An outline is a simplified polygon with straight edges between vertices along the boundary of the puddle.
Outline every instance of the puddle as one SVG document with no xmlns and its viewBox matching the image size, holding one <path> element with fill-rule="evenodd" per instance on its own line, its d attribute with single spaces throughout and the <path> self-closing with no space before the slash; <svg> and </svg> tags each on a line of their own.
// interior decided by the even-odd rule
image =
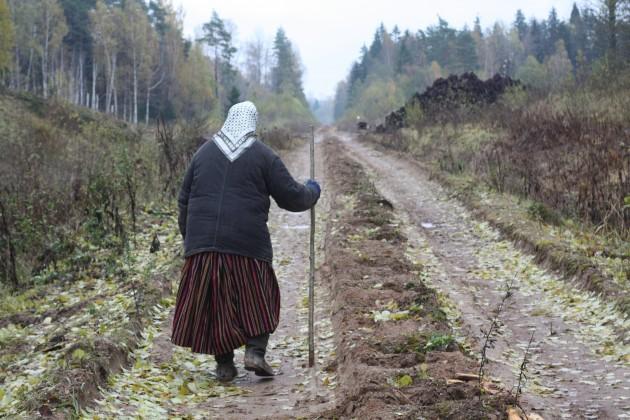
<svg viewBox="0 0 630 420">
<path fill-rule="evenodd" d="M 303 224 L 293 225 L 283 224 L 282 227 L 284 229 L 303 230 L 311 228 L 309 224 Z"/>
</svg>

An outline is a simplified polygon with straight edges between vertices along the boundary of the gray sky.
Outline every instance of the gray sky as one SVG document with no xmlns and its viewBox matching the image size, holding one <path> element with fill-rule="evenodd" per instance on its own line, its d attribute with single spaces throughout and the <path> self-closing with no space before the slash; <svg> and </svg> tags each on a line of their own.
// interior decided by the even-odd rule
<svg viewBox="0 0 630 420">
<path fill-rule="evenodd" d="M 282 26 L 299 52 L 305 67 L 304 83 L 306 95 L 322 98 L 333 95 L 336 83 L 345 77 L 352 63 L 358 56 L 361 46 L 365 43 L 369 44 L 378 25 L 383 22 L 389 30 L 397 23 L 402 32 L 409 28 L 412 32 L 436 23 L 439 16 L 448 21 L 451 26 L 460 28 L 467 24 L 471 27 L 476 16 L 480 17 L 484 29 L 495 21 L 512 22 L 517 9 L 521 8 L 527 17 L 546 18 L 551 8 L 555 6 L 560 17 L 565 18 L 569 15 L 574 0 L 521 0 L 517 1 L 503 0 L 387 0 L 371 1 L 349 0 L 266 0 L 262 1 L 228 0 L 172 0 L 176 7 L 183 6 L 186 36 L 192 37 L 199 34 L 202 24 L 209 20 L 213 9 L 224 19 L 231 21 L 236 27 L 236 46 L 260 35 L 270 43 L 277 28 Z"/>
</svg>

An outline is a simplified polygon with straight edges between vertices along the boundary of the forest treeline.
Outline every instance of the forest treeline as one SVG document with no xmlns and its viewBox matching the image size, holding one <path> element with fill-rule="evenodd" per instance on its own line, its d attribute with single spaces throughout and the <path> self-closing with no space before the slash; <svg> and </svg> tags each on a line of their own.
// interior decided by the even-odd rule
<svg viewBox="0 0 630 420">
<path fill-rule="evenodd" d="M 473 29 L 452 30 L 444 20 L 424 31 L 400 33 L 395 27 L 390 33 L 382 26 L 377 30 L 372 43 L 353 66 L 347 80 L 339 84 L 336 101 L 337 119 L 345 126 L 356 126 L 358 117 L 368 122 L 385 122 L 376 129 L 384 134 L 373 136 L 380 142 L 424 162 L 434 170 L 463 182 L 531 200 L 531 217 L 562 226 L 564 217 L 600 233 L 605 232 L 625 244 L 630 235 L 630 127 L 630 1 L 605 0 L 595 9 L 574 5 L 569 20 L 561 20 L 553 8 L 546 20 L 526 19 L 520 10 L 510 28 L 497 23 L 484 31 L 478 19 Z M 478 78 L 489 78 L 485 83 Z"/>
<path fill-rule="evenodd" d="M 147 124 L 159 116 L 167 120 L 205 118 L 210 115 L 220 117 L 230 105 L 245 98 L 258 100 L 271 119 L 283 117 L 285 122 L 311 119 L 302 88 L 300 59 L 283 29 L 278 29 L 272 46 L 257 38 L 245 45 L 245 63 L 236 63 L 237 48 L 233 39 L 234 25 L 214 13 L 204 26 L 201 39 L 187 39 L 183 32 L 183 17 L 167 0 L 0 0 L 0 66 L 5 86 L 14 91 L 28 92 L 47 98 L 52 97 L 62 99 L 76 105 L 107 113 L 129 122 Z"/>
<path fill-rule="evenodd" d="M 75 279 L 92 264 L 92 255 L 97 249 L 111 256 L 111 261 L 131 251 L 138 228 L 136 218 L 154 204 L 171 203 L 189 159 L 203 140 L 202 135 L 218 129 L 228 108 L 235 102 L 247 99 L 255 101 L 261 116 L 261 138 L 276 149 L 291 143 L 294 131 L 314 122 L 302 88 L 302 65 L 298 54 L 282 27 L 277 30 L 271 43 L 259 38 L 243 44 L 243 62 L 237 61 L 238 51 L 234 37 L 235 26 L 210 10 L 197 40 L 184 37 L 182 17 L 167 0 L 0 0 L 0 181 L 0 284 L 13 288 L 51 281 Z M 117 268 L 114 263 L 103 269 L 103 275 Z"/>
<path fill-rule="evenodd" d="M 378 119 L 399 106 L 415 92 L 422 91 L 437 78 L 474 71 L 481 78 L 488 78 L 497 73 L 519 79 L 526 85 L 547 92 L 553 92 L 599 80 L 609 81 L 610 76 L 628 68 L 630 57 L 630 0 L 601 0 L 594 7 L 574 4 L 569 18 L 563 21 L 552 8 L 547 19 L 526 18 L 522 11 L 518 10 L 512 24 L 508 26 L 498 22 L 484 29 L 478 17 L 471 28 L 455 29 L 441 18 L 436 25 L 413 32 L 409 30 L 402 31 L 396 26 L 390 32 L 382 25 L 378 28 L 370 45 L 362 47 L 360 57 L 352 66 L 347 78 L 338 84 L 335 97 L 335 119 L 354 120 L 357 116 L 370 120 Z"/>
</svg>

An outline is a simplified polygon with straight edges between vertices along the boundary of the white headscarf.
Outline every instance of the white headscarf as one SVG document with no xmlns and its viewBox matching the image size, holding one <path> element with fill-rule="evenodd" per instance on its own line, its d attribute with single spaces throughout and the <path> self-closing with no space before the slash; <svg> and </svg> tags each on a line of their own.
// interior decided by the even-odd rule
<svg viewBox="0 0 630 420">
<path fill-rule="evenodd" d="M 249 101 L 234 104 L 230 109 L 227 117 L 221 130 L 214 136 L 213 141 L 231 162 L 235 161 L 246 150 L 256 141 L 255 133 L 258 119 L 258 114 L 255 105 Z"/>
</svg>

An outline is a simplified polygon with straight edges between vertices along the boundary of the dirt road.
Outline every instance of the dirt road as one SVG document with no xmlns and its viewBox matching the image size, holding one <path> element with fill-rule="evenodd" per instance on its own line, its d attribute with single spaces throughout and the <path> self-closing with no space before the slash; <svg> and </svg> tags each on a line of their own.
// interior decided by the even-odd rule
<svg viewBox="0 0 630 420">
<path fill-rule="evenodd" d="M 317 368 L 307 369 L 306 325 L 307 321 L 308 213 L 292 214 L 273 207 L 269 223 L 275 250 L 275 265 L 282 292 L 281 324 L 270 342 L 269 361 L 283 372 L 273 380 L 263 381 L 242 369 L 242 351 L 237 352 L 238 379 L 228 387 L 213 381 L 214 359 L 171 346 L 169 338 L 173 301 L 156 309 L 152 325 L 146 328 L 140 348 L 133 353 L 134 367 L 110 379 L 110 387 L 93 409 L 84 412 L 84 417 L 115 416 L 218 418 L 312 418 L 320 416 L 362 417 L 405 418 L 412 413 L 431 413 L 428 418 L 469 418 L 477 399 L 470 384 L 450 385 L 447 380 L 460 371 L 475 371 L 475 362 L 452 349 L 442 348 L 427 351 L 423 328 L 437 328 L 447 338 L 449 326 L 435 316 L 445 312 L 461 343 L 470 348 L 471 355 L 479 354 L 481 329 L 488 327 L 490 315 L 504 295 L 506 284 L 511 283 L 515 290 L 501 316 L 500 334 L 489 355 L 488 373 L 509 390 L 514 386 L 525 349 L 533 331 L 534 336 L 523 403 L 524 407 L 547 418 L 630 418 L 630 372 L 627 347 L 619 341 L 618 332 L 627 330 L 629 324 L 608 303 L 574 289 L 553 274 L 543 270 L 490 227 L 472 218 L 462 206 L 406 158 L 379 151 L 341 132 L 332 142 L 342 147 L 318 147 L 318 177 L 326 191 L 318 206 L 317 246 L 319 263 L 327 262 L 318 275 L 316 333 Z M 365 203 L 393 205 L 392 221 L 373 209 L 353 208 L 363 199 L 361 190 L 343 194 L 343 183 L 363 182 L 367 171 L 378 192 L 367 196 Z M 293 175 L 304 180 L 308 172 L 307 145 L 283 156 Z M 379 322 L 376 315 L 410 308 L 404 311 L 402 321 Z M 335 161 L 337 178 L 327 180 L 324 161 Z M 441 298 L 415 282 L 416 276 L 442 293 Z M 353 159 L 366 171 L 346 168 Z M 378 228 L 370 227 L 367 221 L 386 223 Z M 334 252 L 323 248 L 329 236 Z M 441 306 L 440 312 L 432 309 L 428 302 Z"/>
<path fill-rule="evenodd" d="M 525 348 L 533 331 L 534 340 L 524 401 L 527 407 L 547 418 L 630 418 L 630 369 L 628 365 L 628 348 L 622 344 L 614 332 L 627 328 L 627 322 L 608 303 L 574 289 L 552 273 L 548 273 L 534 264 L 531 257 L 522 253 L 486 224 L 472 219 L 463 207 L 415 165 L 401 157 L 379 151 L 358 141 L 350 134 L 338 135 L 353 158 L 367 169 L 380 193 L 392 203 L 413 248 L 409 249 L 409 255 L 431 269 L 430 282 L 447 296 L 452 305 L 450 316 L 461 337 L 470 343 L 473 353 L 478 353 L 482 328 L 488 328 L 490 314 L 504 295 L 506 284 L 512 282 L 515 292 L 501 318 L 503 323 L 495 348 L 490 351 L 490 374 L 500 380 L 508 390 L 515 384 Z"/>
</svg>

